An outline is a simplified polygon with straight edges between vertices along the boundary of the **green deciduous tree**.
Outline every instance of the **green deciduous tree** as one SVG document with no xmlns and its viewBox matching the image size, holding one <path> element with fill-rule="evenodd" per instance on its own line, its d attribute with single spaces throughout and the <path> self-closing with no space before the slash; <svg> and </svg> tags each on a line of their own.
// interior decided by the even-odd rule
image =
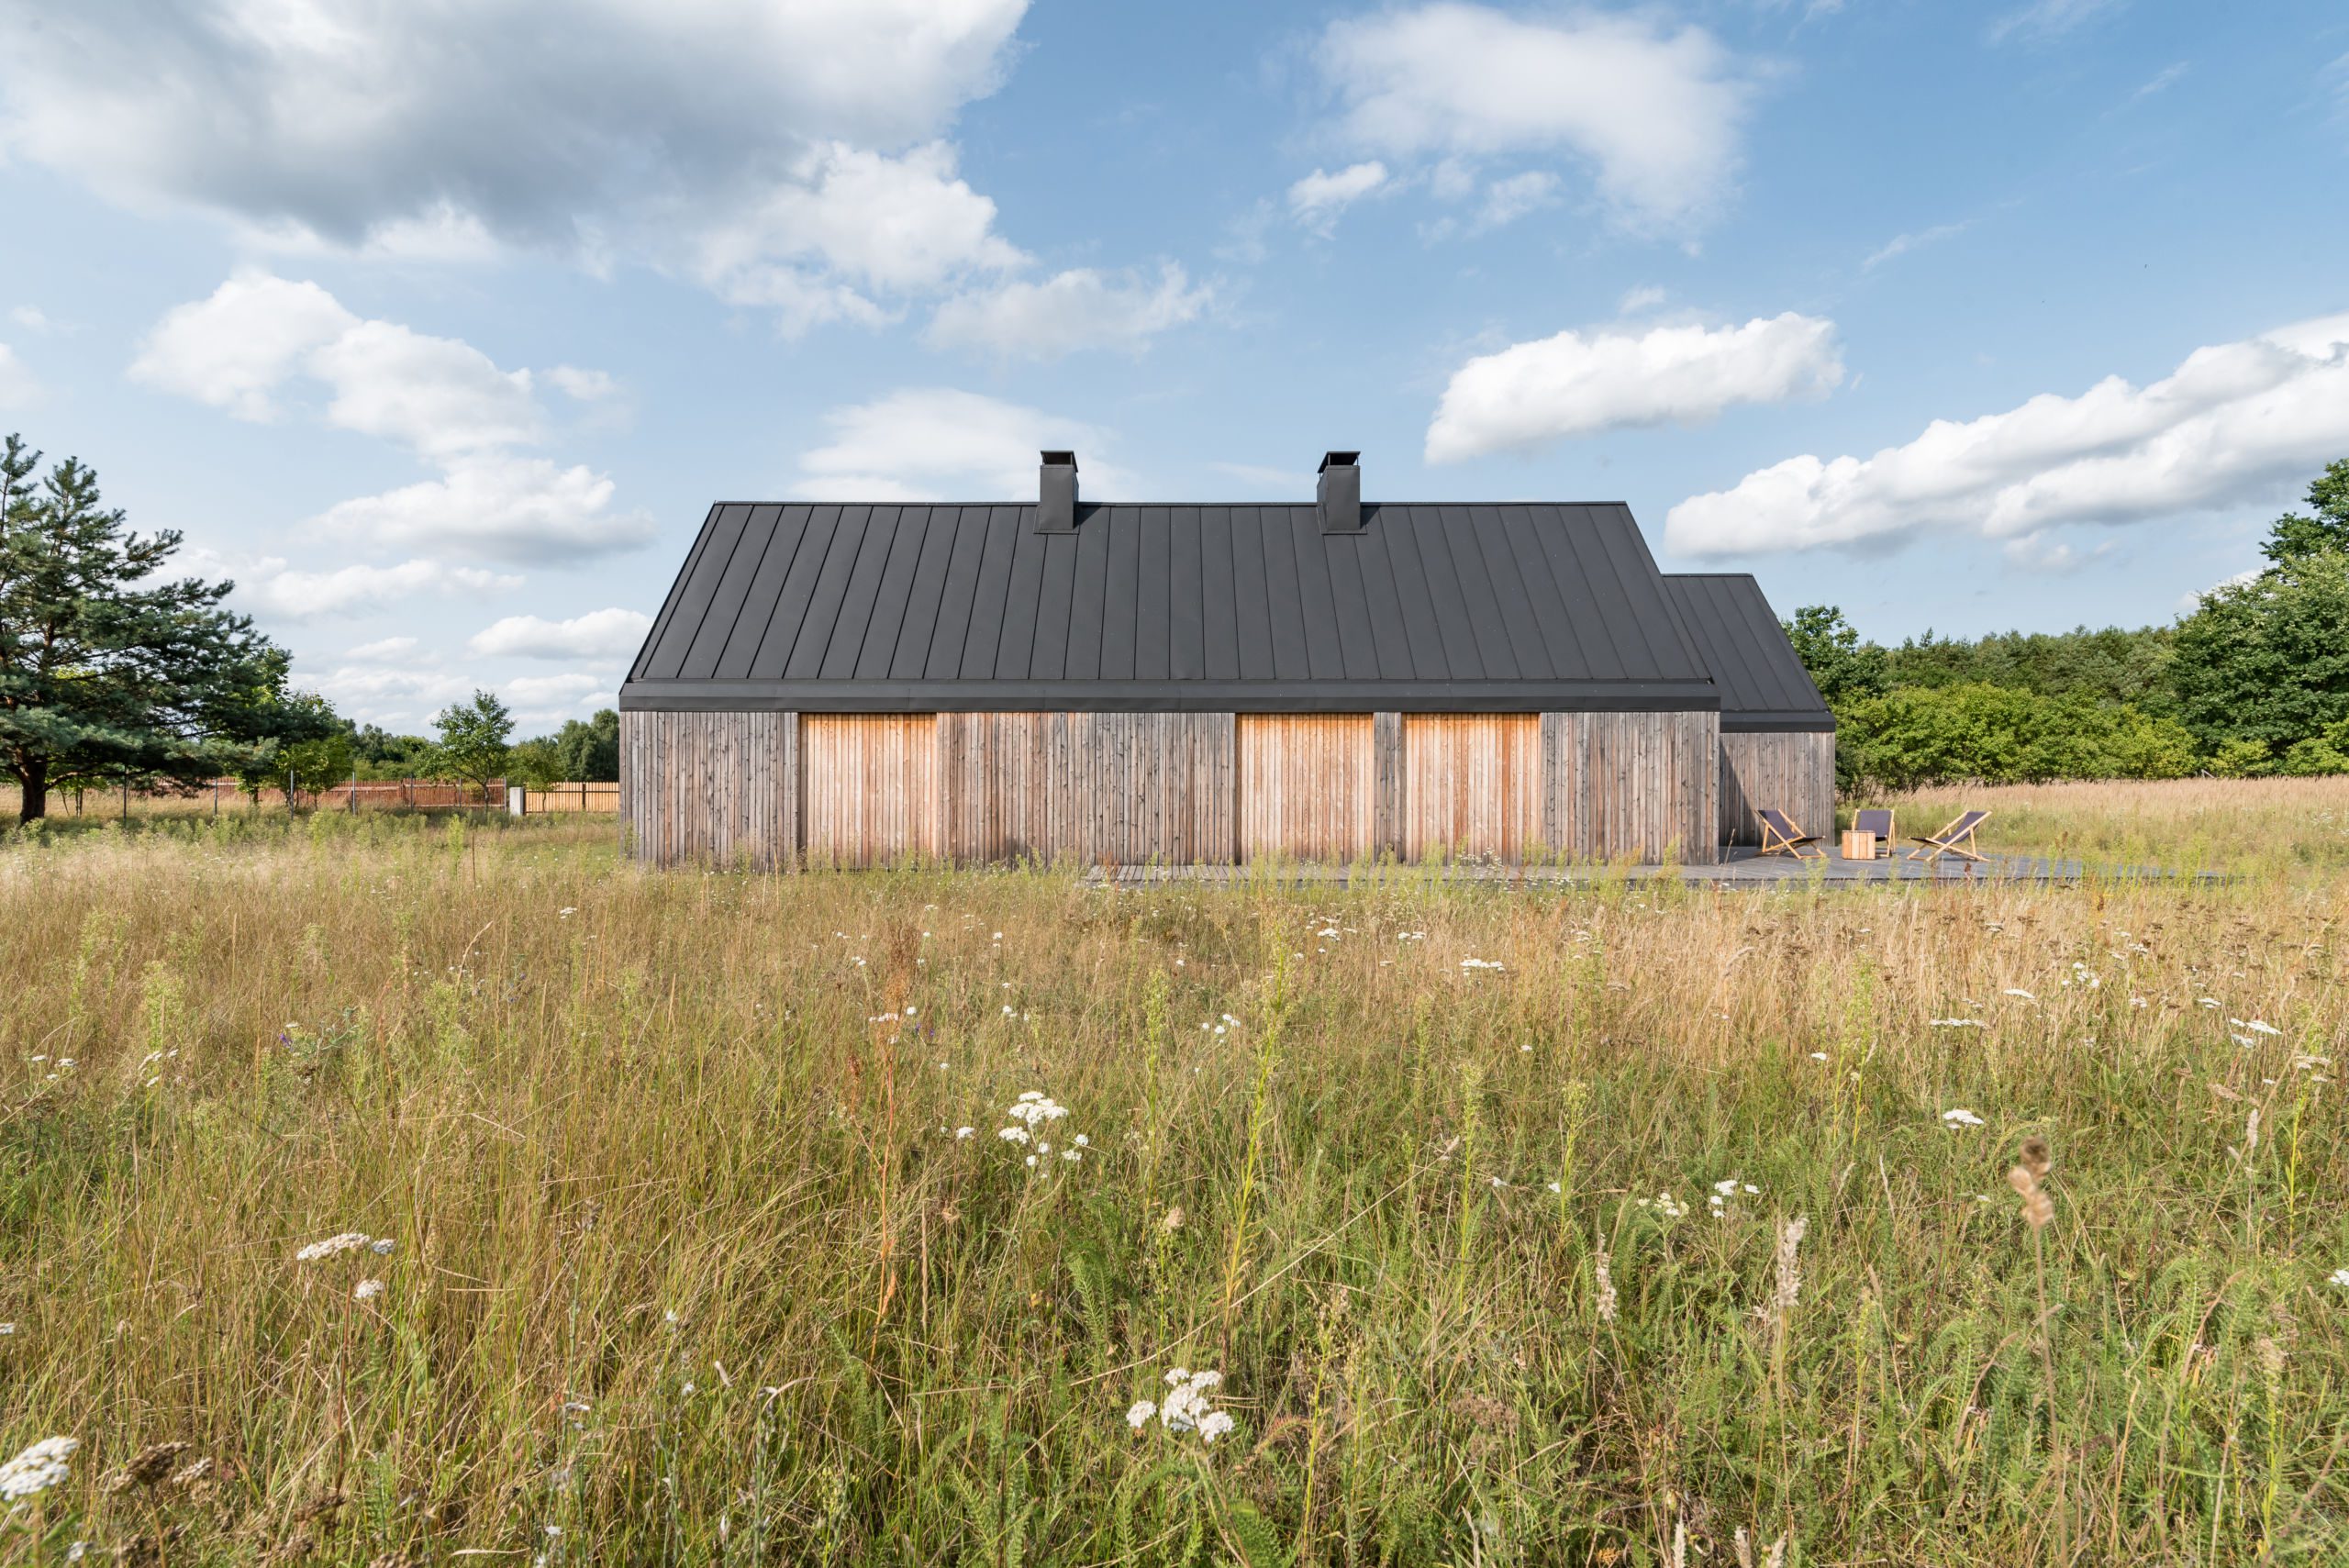
<svg viewBox="0 0 2349 1568">
<path fill-rule="evenodd" d="M 132 533 L 120 510 L 104 507 L 95 472 L 69 457 L 35 483 L 40 457 L 12 434 L 0 448 L 0 770 L 21 789 L 20 819 L 42 817 L 52 783 L 120 778 L 193 782 L 244 765 L 272 737 L 310 738 L 307 717 L 288 707 L 286 655 L 252 629 L 250 619 L 220 607 L 233 584 L 163 576 L 182 541 L 178 532 Z"/>
<path fill-rule="evenodd" d="M 2321 548 L 2306 554 L 2293 554 L 2249 581 L 2226 585 L 2203 595 L 2199 607 L 2177 627 L 2172 675 L 2179 716 L 2205 749 L 2214 753 L 2230 740 L 2257 740 L 2277 758 L 2349 716 L 2349 551 Z"/>
<path fill-rule="evenodd" d="M 2174 719 L 2152 716 L 2127 705 L 2099 704 L 2079 697 L 2045 697 L 2015 689 L 1979 684 L 1947 687 L 1899 687 L 1839 714 L 1839 757 L 1848 757 L 1856 778 L 1892 790 L 1963 781 L 2035 782 L 2062 778 L 2176 778 L 2194 771 L 2196 751 L 2191 735 Z"/>
<path fill-rule="evenodd" d="M 1809 606 L 1798 608 L 1792 620 L 1782 624 L 1797 652 L 1831 708 L 1883 695 L 1888 685 L 1885 651 L 1879 646 L 1863 641 L 1836 606 Z"/>
<path fill-rule="evenodd" d="M 2309 487 L 2306 499 L 2313 516 L 2288 513 L 2277 518 L 2261 551 L 2271 562 L 2280 567 L 2324 552 L 2349 553 L 2349 458 L 2332 462 Z"/>
<path fill-rule="evenodd" d="M 438 739 L 431 751 L 431 771 L 437 775 L 464 782 L 485 791 L 490 782 L 502 776 L 507 765 L 514 721 L 508 709 L 494 694 L 477 689 L 469 702 L 450 705 L 435 717 Z"/>
<path fill-rule="evenodd" d="M 567 720 L 554 739 L 562 780 L 576 782 L 617 782 L 618 778 L 618 715 L 614 709 L 600 709 L 588 720 Z"/>
<path fill-rule="evenodd" d="M 556 740 L 545 737 L 518 742 L 508 749 L 505 775 L 509 784 L 519 784 L 532 789 L 544 789 L 550 784 L 565 779 Z"/>
</svg>

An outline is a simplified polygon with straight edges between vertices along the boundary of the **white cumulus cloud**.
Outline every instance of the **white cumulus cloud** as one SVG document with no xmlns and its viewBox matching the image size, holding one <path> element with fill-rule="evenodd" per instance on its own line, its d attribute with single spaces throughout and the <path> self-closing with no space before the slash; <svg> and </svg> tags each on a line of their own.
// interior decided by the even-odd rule
<svg viewBox="0 0 2349 1568">
<path fill-rule="evenodd" d="M 1084 350 L 1103 349 L 1140 354 L 1158 334 L 1197 319 L 1213 298 L 1207 284 L 1193 285 L 1182 267 L 1169 261 L 1154 280 L 1135 273 L 1109 274 L 1090 268 L 1064 271 L 1040 283 L 1014 281 L 991 289 L 962 295 L 941 304 L 927 335 L 933 346 L 988 351 L 1002 357 L 1050 361 Z"/>
<path fill-rule="evenodd" d="M 1331 23 L 1315 56 L 1341 110 L 1336 134 L 1352 146 L 1394 158 L 1470 159 L 1551 154 L 1588 169 L 1601 201 L 1633 224 L 1679 226 L 1701 218 L 1734 177 L 1749 93 L 1726 49 L 1702 28 L 1669 26 L 1651 17 L 1578 12 L 1528 16 L 1448 0 Z"/>
<path fill-rule="evenodd" d="M 562 466 L 545 458 L 493 455 L 451 466 L 443 477 L 335 504 L 315 520 L 318 527 L 359 543 L 396 548 L 432 546 L 502 562 L 553 564 L 635 548 L 651 541 L 656 531 L 651 517 L 640 510 L 618 511 L 612 506 L 614 481 L 583 465 Z"/>
<path fill-rule="evenodd" d="M 502 241 L 573 249 L 646 244 L 650 233 L 736 211 L 782 189 L 822 184 L 807 165 L 834 143 L 897 150 L 936 138 L 964 105 L 998 86 L 1026 0 L 428 0 L 386 5 L 341 0 L 193 0 L 160 10 L 144 0 L 25 0 L 0 12 L 0 139 L 14 155 L 76 176 L 126 205 L 191 206 L 222 213 L 254 229 L 291 229 L 351 247 L 402 232 L 441 248 L 475 231 Z"/>
<path fill-rule="evenodd" d="M 429 546 L 505 562 L 560 561 L 635 547 L 654 535 L 649 516 L 613 509 L 614 484 L 602 473 L 515 451 L 543 441 L 548 427 L 530 371 L 506 371 L 463 340 L 419 333 L 401 324 L 359 317 L 317 284 L 248 269 L 232 276 L 209 296 L 174 307 L 158 321 L 129 369 L 134 380 L 254 421 L 275 419 L 305 391 L 323 392 L 323 423 L 391 442 L 440 471 L 440 477 L 332 506 L 317 521 L 361 543 L 393 549 Z M 549 378 L 576 397 L 604 396 L 612 387 L 603 373 L 562 365 Z"/>
<path fill-rule="evenodd" d="M 488 593 L 519 587 L 522 578 L 476 568 L 454 567 L 425 558 L 382 565 L 356 563 L 327 571 L 293 570 L 280 558 L 263 558 L 237 577 L 236 599 L 280 620 L 299 620 L 378 609 L 422 593 Z M 397 651 L 377 643 L 365 651 L 370 659 L 386 657 Z"/>
<path fill-rule="evenodd" d="M 1362 198 L 1375 194 L 1387 185 L 1390 174 L 1385 163 L 1374 160 L 1355 163 L 1331 173 L 1319 168 L 1295 182 L 1288 189 L 1287 199 L 1292 218 L 1309 230 L 1326 237 L 1334 230 L 1336 220 L 1344 209 Z"/>
<path fill-rule="evenodd" d="M 1458 461 L 1506 450 L 1531 450 L 1557 439 L 1622 428 L 1703 422 L 1735 405 L 1773 403 L 1825 395 L 1844 376 L 1832 321 L 1789 313 L 1733 327 L 1659 326 L 1642 329 L 1569 330 L 1471 360 L 1453 373 L 1427 434 L 1425 454 L 1430 462 Z"/>
<path fill-rule="evenodd" d="M 1684 500 L 1667 517 L 1666 541 L 1677 554 L 1708 555 L 1828 547 L 1885 548 L 1922 534 L 1959 534 L 2013 540 L 2065 524 L 2121 524 L 2191 514 L 2273 497 L 2349 444 L 2349 315 L 2304 322 L 2243 340 L 2195 350 L 2170 374 L 2141 387 L 2114 375 L 2075 396 L 2043 394 L 2009 410 L 1965 421 L 1936 420 L 1912 441 L 1865 457 L 1799 455 L 1746 475 L 1735 487 Z"/>
<path fill-rule="evenodd" d="M 1126 493 L 1127 475 L 1095 454 L 1111 448 L 1108 433 L 1087 423 L 976 394 L 949 388 L 909 388 L 830 412 L 825 418 L 830 439 L 801 455 L 797 493 L 815 499 L 871 502 L 1026 501 L 1036 495 L 1039 450 L 1074 450 L 1079 455 L 1081 494 L 1092 500 Z"/>
<path fill-rule="evenodd" d="M 622 657 L 634 653 L 651 623 L 647 614 L 621 607 L 608 607 L 562 620 L 549 620 L 531 614 L 501 618 L 470 639 L 467 649 L 476 655 L 560 659 Z"/>
</svg>

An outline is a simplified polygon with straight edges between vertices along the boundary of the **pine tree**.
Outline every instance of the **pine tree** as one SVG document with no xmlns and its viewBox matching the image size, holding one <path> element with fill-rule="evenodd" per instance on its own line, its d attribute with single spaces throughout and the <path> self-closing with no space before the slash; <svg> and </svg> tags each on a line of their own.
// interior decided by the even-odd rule
<svg viewBox="0 0 2349 1568">
<path fill-rule="evenodd" d="M 220 607 L 233 583 L 162 576 L 182 543 L 177 531 L 131 532 L 121 510 L 104 507 L 95 472 L 69 457 L 35 483 L 41 456 L 11 433 L 0 448 L 0 771 L 21 789 L 20 821 L 42 817 L 52 784 L 113 779 L 174 780 L 190 784 L 244 763 L 268 738 L 307 739 L 310 722 L 289 710 L 285 684 L 289 657 L 253 629 L 249 618 Z"/>
</svg>

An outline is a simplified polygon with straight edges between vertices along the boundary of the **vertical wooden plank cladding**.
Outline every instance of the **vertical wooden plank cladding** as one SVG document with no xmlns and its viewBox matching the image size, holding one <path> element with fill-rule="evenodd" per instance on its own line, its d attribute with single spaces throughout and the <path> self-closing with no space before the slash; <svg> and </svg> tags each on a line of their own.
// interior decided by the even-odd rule
<svg viewBox="0 0 2349 1568">
<path fill-rule="evenodd" d="M 1229 794 L 1235 731 L 1230 713 L 944 713 L 935 717 L 942 785 L 940 817 L 942 851 L 960 863 L 1028 858 L 1127 864 L 1230 862 L 1232 839 Z"/>
<path fill-rule="evenodd" d="M 1241 715 L 1236 719 L 1240 859 L 1271 856 L 1343 862 L 1375 854 L 1378 793 L 1374 718 L 1370 716 Z"/>
<path fill-rule="evenodd" d="M 1550 852 L 1573 859 L 1599 859 L 1628 855 L 1653 862 L 1673 851 L 1686 863 L 1710 863 L 1718 858 L 1719 715 L 1704 712 L 1572 712 L 1543 714 L 1540 725 L 1541 784 L 1540 833 Z"/>
<path fill-rule="evenodd" d="M 1833 733 L 1824 732 L 1724 732 L 1720 739 L 1720 762 L 1718 777 L 1720 834 L 1724 842 L 1743 845 L 1759 844 L 1758 809 L 1775 806 L 1809 831 L 1825 837 L 1833 831 L 1835 800 Z"/>
<path fill-rule="evenodd" d="M 1375 795 L 1372 853 L 1405 856 L 1406 819 L 1409 796 L 1405 754 L 1404 716 L 1398 712 L 1381 712 L 1373 715 Z"/>
<path fill-rule="evenodd" d="M 1542 800 L 1539 715 L 1407 715 L 1402 720 L 1405 785 L 1404 849 L 1408 859 L 1423 860 L 1442 853 L 1458 859 L 1492 857 L 1515 864 L 1541 843 Z"/>
<path fill-rule="evenodd" d="M 637 858 L 659 866 L 698 861 L 730 862 L 740 858 L 763 870 L 787 865 L 793 858 L 796 818 L 796 715 L 787 713 L 625 713 L 621 715 L 620 814 Z"/>
<path fill-rule="evenodd" d="M 807 714 L 800 720 L 806 850 L 811 863 L 859 867 L 880 865 L 914 855 L 936 855 L 940 849 L 941 778 L 936 716 Z"/>
</svg>

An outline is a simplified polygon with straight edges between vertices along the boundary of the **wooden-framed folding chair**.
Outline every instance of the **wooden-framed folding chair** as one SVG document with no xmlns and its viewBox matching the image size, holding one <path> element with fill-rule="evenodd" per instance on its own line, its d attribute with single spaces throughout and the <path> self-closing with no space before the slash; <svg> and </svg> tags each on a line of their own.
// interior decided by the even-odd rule
<svg viewBox="0 0 2349 1568">
<path fill-rule="evenodd" d="M 1854 831 L 1873 832 L 1876 838 L 1877 858 L 1889 858 L 1897 852 L 1894 813 L 1890 808 L 1864 808 L 1855 812 L 1852 826 Z"/>
<path fill-rule="evenodd" d="M 1987 857 L 1967 847 L 1974 841 L 1976 828 L 1991 814 L 1986 810 L 1969 810 L 1963 813 L 1937 834 L 1912 840 L 1920 847 L 1909 853 L 1908 859 L 1922 859 L 1930 862 L 1943 853 L 1954 854 L 1973 862 L 1986 862 Z"/>
<path fill-rule="evenodd" d="M 1818 836 L 1807 834 L 1780 810 L 1773 807 L 1763 807 L 1756 812 L 1762 829 L 1761 856 L 1784 853 L 1798 859 L 1812 858 L 1827 859 L 1826 851 L 1813 847 L 1806 856 L 1805 849 L 1819 844 Z"/>
</svg>

